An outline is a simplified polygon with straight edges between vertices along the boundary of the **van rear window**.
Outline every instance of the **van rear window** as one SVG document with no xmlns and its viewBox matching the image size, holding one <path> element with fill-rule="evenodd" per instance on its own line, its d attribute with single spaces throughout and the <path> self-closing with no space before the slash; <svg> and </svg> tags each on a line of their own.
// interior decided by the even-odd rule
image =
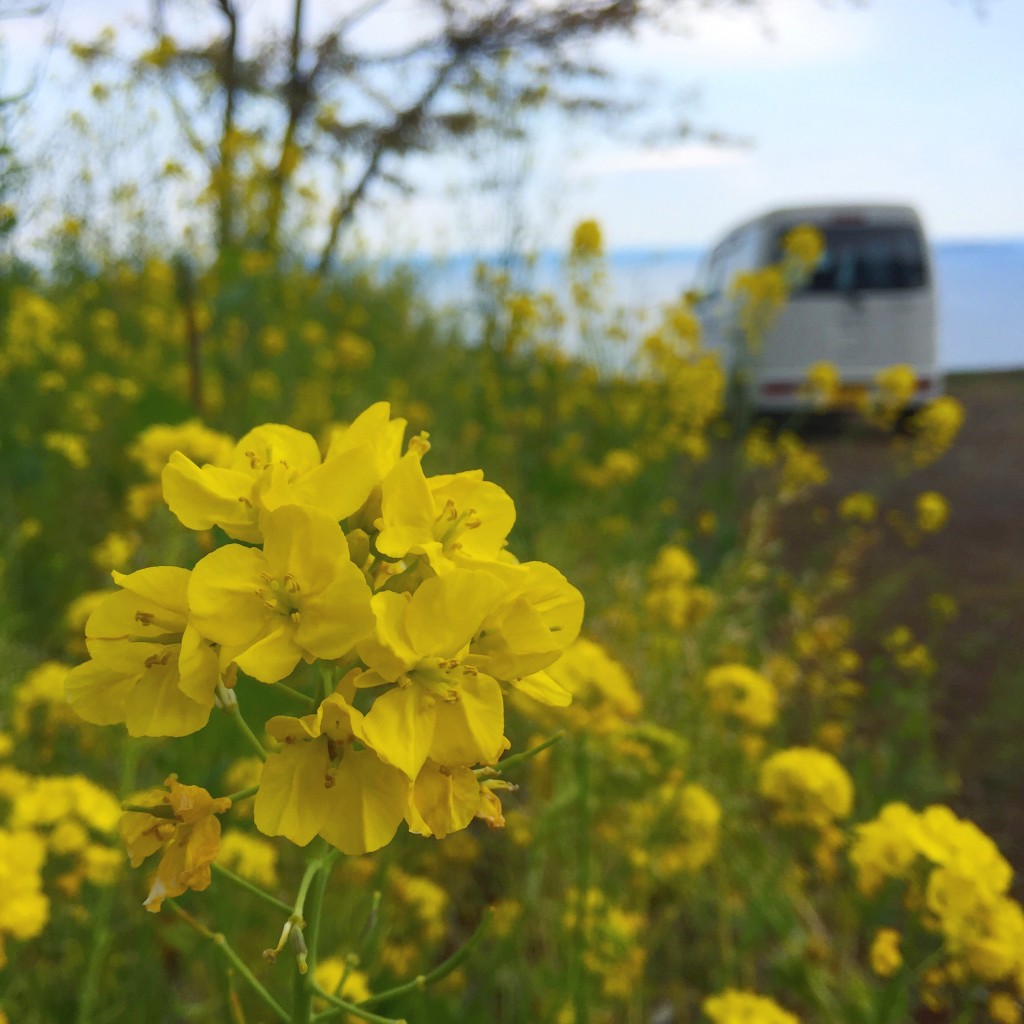
<svg viewBox="0 0 1024 1024">
<path fill-rule="evenodd" d="M 926 271 L 923 244 L 920 234 L 911 227 L 890 226 L 841 225 L 820 227 L 825 240 L 825 251 L 817 268 L 806 284 L 798 293 L 829 292 L 846 292 L 864 290 L 903 290 L 923 287 L 926 283 Z M 782 231 L 777 238 L 777 258 L 781 258 Z"/>
</svg>

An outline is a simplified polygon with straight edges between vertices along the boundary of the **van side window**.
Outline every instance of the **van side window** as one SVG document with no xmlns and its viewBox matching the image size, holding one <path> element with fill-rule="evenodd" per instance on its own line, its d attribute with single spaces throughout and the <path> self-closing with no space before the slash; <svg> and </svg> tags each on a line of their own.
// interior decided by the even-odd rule
<svg viewBox="0 0 1024 1024">
<path fill-rule="evenodd" d="M 866 290 L 904 290 L 924 287 L 928 281 L 921 235 L 911 227 L 893 226 L 841 225 L 824 227 L 825 251 L 817 268 L 806 284 L 796 293 L 847 292 Z M 781 256 L 782 230 L 776 238 L 776 248 Z"/>
</svg>

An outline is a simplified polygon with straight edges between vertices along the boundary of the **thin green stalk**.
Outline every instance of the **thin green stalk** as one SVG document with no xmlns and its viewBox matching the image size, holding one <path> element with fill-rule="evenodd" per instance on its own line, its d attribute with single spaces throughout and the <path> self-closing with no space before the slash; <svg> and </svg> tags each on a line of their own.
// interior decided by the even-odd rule
<svg viewBox="0 0 1024 1024">
<path fill-rule="evenodd" d="M 148 814 L 154 817 L 172 820 L 176 817 L 174 810 L 168 805 L 157 804 L 152 806 L 140 805 L 128 803 L 121 803 L 121 810 L 125 812 L 142 813 Z"/>
<path fill-rule="evenodd" d="M 227 799 L 234 803 L 248 798 L 255 795 L 259 790 L 259 785 L 251 786 L 227 795 Z"/>
<path fill-rule="evenodd" d="M 314 707 L 318 704 L 315 698 L 281 682 L 274 684 L 277 689 L 292 698 L 301 701 L 310 707 Z"/>
<path fill-rule="evenodd" d="M 331 1009 L 325 1011 L 312 1018 L 311 1024 L 325 1024 L 329 1021 L 345 1016 L 352 1016 L 373 1024 L 407 1024 L 406 1020 L 381 1016 L 370 1011 L 359 1005 L 350 1003 L 321 989 L 316 986 L 316 995 L 332 1004 Z"/>
<path fill-rule="evenodd" d="M 313 890 L 310 901 L 311 945 L 313 950 L 312 955 L 302 932 L 306 927 L 306 905 L 314 879 L 327 874 L 336 857 L 334 851 L 322 848 L 327 845 L 322 843 L 320 855 L 311 858 L 307 864 L 290 918 L 286 923 L 277 952 L 281 949 L 290 934 L 297 947 L 297 965 L 293 983 L 293 999 L 292 1024 L 310 1024 L 315 985 L 308 966 L 311 958 L 315 969 L 316 948 L 314 943 L 318 941 L 323 897 L 327 883 L 318 884 Z"/>
<path fill-rule="evenodd" d="M 222 933 L 214 932 L 182 908 L 172 899 L 164 900 L 177 915 L 199 933 L 212 941 L 214 945 L 278 1018 L 285 1024 L 291 1024 L 291 1017 L 255 976 L 246 964 L 230 945 Z"/>
<path fill-rule="evenodd" d="M 266 761 L 268 756 L 267 752 L 259 739 L 242 716 L 237 698 L 233 691 L 223 686 L 223 684 L 217 684 L 216 694 L 224 709 L 233 719 L 241 732 L 261 760 Z"/>
<path fill-rule="evenodd" d="M 314 974 L 319 954 L 319 944 L 323 910 L 326 890 L 330 880 L 332 869 L 342 852 L 333 847 L 324 854 L 322 861 L 322 867 L 317 879 L 312 899 L 307 932 L 308 958 L 308 970 Z"/>
<path fill-rule="evenodd" d="M 242 877 L 215 861 L 210 865 L 214 871 L 240 887 L 255 895 L 276 908 L 290 915 L 293 908 L 285 902 L 271 895 L 257 885 Z"/>
<path fill-rule="evenodd" d="M 484 934 L 491 920 L 492 909 L 488 907 L 476 929 L 457 951 L 425 975 L 420 975 L 408 982 L 372 996 L 362 1001 L 359 1006 L 363 1008 L 380 1003 L 413 991 L 420 990 L 442 979 L 460 966 L 469 956 Z"/>
<path fill-rule="evenodd" d="M 93 927 L 88 960 L 81 988 L 81 995 L 75 1024 L 91 1024 L 99 998 L 101 978 L 106 957 L 113 940 L 113 931 L 111 924 L 117 894 L 115 885 L 108 885 L 103 892 L 99 905 L 92 916 Z M 136 771 L 142 745 L 131 739 L 124 741 L 117 790 L 122 793 L 129 792 L 134 788 Z"/>
<path fill-rule="evenodd" d="M 514 770 L 562 740 L 565 735 L 565 731 L 560 731 L 538 745 L 530 749 L 511 756 L 501 761 L 496 765 L 477 770 L 477 774 L 504 774 L 510 769 Z"/>
<path fill-rule="evenodd" d="M 577 903 L 576 920 L 573 932 L 573 950 L 572 977 L 575 1024 L 589 1024 L 589 989 L 584 958 L 587 942 L 587 901 L 591 876 L 590 847 L 590 799 L 589 761 L 585 735 L 577 738 L 575 764 L 578 793 L 578 831 L 575 845 L 576 853 L 576 877 Z"/>
<path fill-rule="evenodd" d="M 227 974 L 228 996 L 228 1005 L 231 1018 L 232 1024 L 246 1024 L 244 1011 L 241 1003 L 235 983 L 235 973 L 233 969 L 228 969 Z"/>
</svg>

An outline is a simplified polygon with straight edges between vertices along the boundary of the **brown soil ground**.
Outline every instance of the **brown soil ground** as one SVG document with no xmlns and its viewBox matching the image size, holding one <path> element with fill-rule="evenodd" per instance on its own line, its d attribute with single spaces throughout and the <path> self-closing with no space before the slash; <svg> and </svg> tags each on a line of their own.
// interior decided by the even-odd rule
<svg viewBox="0 0 1024 1024">
<path fill-rule="evenodd" d="M 892 437 L 850 425 L 838 429 L 814 428 L 808 436 L 832 470 L 824 501 L 830 506 L 853 490 L 872 490 L 882 498 L 884 507 L 911 511 L 917 494 L 930 489 L 946 496 L 953 510 L 945 530 L 910 548 L 890 529 L 864 566 L 867 591 L 877 603 L 879 632 L 903 621 L 923 637 L 929 636 L 927 595 L 938 591 L 952 595 L 959 603 L 959 617 L 936 633 L 931 627 L 931 644 L 938 665 L 933 694 L 936 752 L 950 773 L 953 806 L 991 834 L 1018 870 L 1018 883 L 1024 873 L 1024 371 L 950 376 L 946 389 L 966 406 L 966 423 L 954 447 L 934 465 L 902 477 L 893 474 Z"/>
</svg>

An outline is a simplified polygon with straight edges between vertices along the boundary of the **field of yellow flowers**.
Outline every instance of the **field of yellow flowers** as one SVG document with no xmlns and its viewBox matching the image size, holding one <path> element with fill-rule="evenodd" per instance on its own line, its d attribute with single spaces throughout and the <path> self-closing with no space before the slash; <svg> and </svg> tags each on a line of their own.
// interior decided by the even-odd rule
<svg viewBox="0 0 1024 1024">
<path fill-rule="evenodd" d="M 957 600 L 944 589 L 924 594 L 913 620 L 885 619 L 878 593 L 902 587 L 903 561 L 945 528 L 951 510 L 942 492 L 913 484 L 955 445 L 964 410 L 946 396 L 894 429 L 914 388 L 906 367 L 890 367 L 860 415 L 898 487 L 835 493 L 827 463 L 805 437 L 726 408 L 726 381 L 685 302 L 642 321 L 605 308 L 600 230 L 590 223 L 577 230 L 566 266 L 571 300 L 515 291 L 501 274 L 480 272 L 478 337 L 423 304 L 411 279 L 354 274 L 317 282 L 254 251 L 204 270 L 154 259 L 95 267 L 71 259 L 48 276 L 17 266 L 0 279 L 0 611 L 0 1018 L 16 1024 L 210 1021 L 610 1024 L 975 1021 L 1017 1024 L 1024 992 L 1024 912 L 1011 894 L 1012 867 L 990 836 L 949 808 L 950 773 L 934 742 L 935 640 L 956 628 Z M 753 340 L 814 252 L 814 239 L 798 235 L 773 275 L 736 282 Z M 840 382 L 823 364 L 809 374 L 808 393 L 824 410 Z M 574 331 L 582 355 L 570 358 L 559 340 Z"/>
</svg>

